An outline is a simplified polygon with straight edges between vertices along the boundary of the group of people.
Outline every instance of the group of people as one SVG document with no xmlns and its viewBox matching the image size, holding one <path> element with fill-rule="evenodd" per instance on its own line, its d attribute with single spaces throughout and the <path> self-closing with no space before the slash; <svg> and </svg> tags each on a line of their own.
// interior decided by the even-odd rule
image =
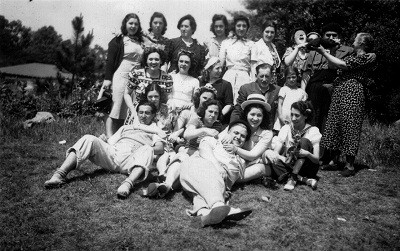
<svg viewBox="0 0 400 251">
<path fill-rule="evenodd" d="M 368 75 L 375 66 L 376 57 L 373 51 L 373 37 L 367 33 L 358 33 L 351 48 L 340 44 L 340 26 L 331 23 L 323 27 L 321 35 L 315 32 L 306 33 L 304 29 L 295 29 L 292 43 L 281 59 L 273 42 L 277 30 L 275 22 L 268 21 L 263 24 L 261 40 L 254 42 L 245 37 L 251 24 L 246 16 L 236 16 L 233 21 L 233 31 L 229 31 L 227 18 L 223 15 L 214 15 L 210 30 L 216 35 L 203 45 L 192 37 L 197 27 L 195 19 L 190 15 L 183 16 L 176 25 L 182 35 L 171 40 L 164 37 L 168 22 L 162 13 L 155 12 L 150 19 L 150 27 L 147 33 L 142 31 L 140 20 L 136 14 L 128 14 L 122 21 L 121 34 L 110 41 L 103 90 L 111 87 L 113 104 L 107 119 L 105 133 L 98 137 L 86 135 L 68 149 L 66 159 L 45 184 L 47 188 L 58 187 L 65 184 L 67 174 L 87 159 L 103 168 L 128 175 L 116 191 L 119 198 L 127 198 L 137 183 L 147 179 L 148 173 L 154 169 L 158 171 L 158 177 L 140 192 L 142 196 L 162 198 L 180 186 L 193 200 L 193 210 L 187 210 L 187 215 L 196 216 L 202 226 L 217 224 L 225 220 L 239 221 L 253 212 L 247 208 L 234 208 L 228 205 L 232 186 L 236 183 L 259 179 L 268 187 L 276 187 L 276 182 L 285 183 L 284 190 L 293 190 L 297 184 L 303 183 L 317 189 L 317 171 L 337 166 L 340 154 L 346 154 L 345 168 L 339 175 L 346 177 L 355 175 L 354 160 L 358 150 L 365 103 L 364 89 L 373 82 Z"/>
</svg>

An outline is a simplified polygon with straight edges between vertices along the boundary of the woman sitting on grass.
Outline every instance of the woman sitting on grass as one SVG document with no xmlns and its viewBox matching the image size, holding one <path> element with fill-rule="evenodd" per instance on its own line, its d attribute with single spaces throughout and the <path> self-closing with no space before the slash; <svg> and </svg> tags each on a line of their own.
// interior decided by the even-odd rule
<svg viewBox="0 0 400 251">
<path fill-rule="evenodd" d="M 278 183 L 288 176 L 290 176 L 284 188 L 286 190 L 293 190 L 298 181 L 305 183 L 316 189 L 317 183 L 316 177 L 319 167 L 319 160 L 320 156 L 319 152 L 320 142 L 322 136 L 317 127 L 309 125 L 313 117 L 313 108 L 310 102 L 300 101 L 292 104 L 291 109 L 291 123 L 283 126 L 274 141 L 274 149 L 266 152 L 267 159 L 266 164 L 268 161 L 272 164 L 266 167 L 267 177 L 274 176 L 278 178 Z"/>
<path fill-rule="evenodd" d="M 166 172 L 165 182 L 161 183 L 151 183 L 143 193 L 145 196 L 154 197 L 158 196 L 163 197 L 170 191 L 173 185 L 179 178 L 181 162 L 183 161 L 193 154 L 198 150 L 200 139 L 206 136 L 216 137 L 222 129 L 222 125 L 218 120 L 221 109 L 217 100 L 209 100 L 201 104 L 198 110 L 196 116 L 192 116 L 188 124 L 184 133 L 184 137 L 187 141 L 186 146 L 179 149 L 179 153 L 171 160 L 171 164 L 168 165 Z"/>
<path fill-rule="evenodd" d="M 193 198 L 193 210 L 187 210 L 187 214 L 191 216 L 198 216 L 197 219 L 202 227 L 217 224 L 225 220 L 240 220 L 248 216 L 252 211 L 248 209 L 231 208 L 228 204 L 229 192 L 236 180 L 244 176 L 244 168 L 245 170 L 244 160 L 237 155 L 237 151 L 226 151 L 223 146 L 222 142 L 212 137 L 206 137 L 201 140 L 199 148 L 199 153 L 192 156 L 182 163 L 180 181 L 185 192 Z M 232 139 L 232 144 L 239 150 L 249 138 L 251 131 L 250 127 L 246 122 L 238 120 L 233 122 L 229 126 L 228 133 Z"/>
<path fill-rule="evenodd" d="M 142 130 L 141 127 L 157 130 L 158 126 L 153 122 L 156 112 L 156 108 L 153 103 L 145 101 L 138 105 L 137 111 L 140 124 L 136 125 L 123 125 L 106 143 L 103 139 L 90 135 L 85 135 L 67 150 L 67 156 L 60 168 L 56 170 L 51 179 L 45 182 L 45 187 L 50 188 L 59 187 L 66 183 L 66 177 L 69 172 L 79 167 L 84 161 L 88 159 L 95 164 L 110 171 L 129 175 L 118 189 L 117 194 L 119 198 L 126 198 L 130 193 L 134 183 L 144 180 L 147 176 L 155 154 L 156 155 L 162 154 L 164 150 L 162 139 L 157 135 L 148 133 Z"/>
</svg>

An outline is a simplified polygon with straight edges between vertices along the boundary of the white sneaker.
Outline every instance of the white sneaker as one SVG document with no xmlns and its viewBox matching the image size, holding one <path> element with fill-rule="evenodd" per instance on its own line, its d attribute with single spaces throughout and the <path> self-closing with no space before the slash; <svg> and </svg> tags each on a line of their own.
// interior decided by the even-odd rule
<svg viewBox="0 0 400 251">
<path fill-rule="evenodd" d="M 311 179 L 307 179 L 306 184 L 310 186 L 311 186 L 311 187 L 314 191 L 317 187 L 317 181 L 318 180 L 314 179 L 309 178 Z"/>
<path fill-rule="evenodd" d="M 296 184 L 296 181 L 292 179 L 289 179 L 285 185 L 284 188 L 284 190 L 290 191 L 294 189 Z"/>
</svg>

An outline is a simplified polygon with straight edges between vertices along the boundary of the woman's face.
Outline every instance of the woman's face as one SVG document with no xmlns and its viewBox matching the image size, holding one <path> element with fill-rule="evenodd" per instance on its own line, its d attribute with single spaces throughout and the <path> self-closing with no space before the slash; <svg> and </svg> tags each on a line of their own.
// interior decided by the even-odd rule
<svg viewBox="0 0 400 251">
<path fill-rule="evenodd" d="M 219 62 L 215 64 L 212 68 L 210 72 L 210 79 L 215 79 L 220 78 L 222 71 L 222 64 Z"/>
<path fill-rule="evenodd" d="M 361 39 L 359 34 L 358 33 L 355 39 L 354 38 L 353 46 L 355 50 L 356 50 L 360 48 L 362 43 L 361 44 Z"/>
<path fill-rule="evenodd" d="M 234 125 L 229 131 L 229 134 L 232 138 L 232 144 L 238 147 L 242 147 L 244 145 L 247 135 L 247 131 L 243 124 L 236 124 L 238 125 Z"/>
<path fill-rule="evenodd" d="M 222 20 L 218 20 L 214 22 L 214 30 L 216 37 L 225 37 L 225 30 L 226 28 Z"/>
<path fill-rule="evenodd" d="M 245 36 L 249 27 L 247 25 L 245 21 L 240 20 L 236 23 L 235 28 L 235 32 L 237 36 L 237 37 L 241 38 Z"/>
<path fill-rule="evenodd" d="M 189 20 L 185 20 L 181 23 L 180 28 L 181 36 L 184 37 L 191 37 L 193 35 L 193 31 L 190 25 L 190 21 Z"/>
<path fill-rule="evenodd" d="M 255 108 L 251 108 L 247 115 L 247 120 L 251 127 L 255 129 L 259 127 L 262 121 L 264 116 L 261 108 L 253 107 Z"/>
<path fill-rule="evenodd" d="M 200 95 L 199 100 L 200 100 L 199 103 L 199 107 L 205 102 L 209 100 L 214 99 L 214 94 L 208 91 L 204 92 Z"/>
<path fill-rule="evenodd" d="M 155 17 L 152 22 L 151 25 L 151 31 L 155 34 L 160 36 L 163 30 L 165 25 L 162 18 L 160 17 Z"/>
<path fill-rule="evenodd" d="M 147 58 L 147 66 L 148 66 L 150 70 L 159 70 L 160 68 L 161 61 L 159 53 L 155 52 L 154 52 L 150 54 L 149 54 Z"/>
<path fill-rule="evenodd" d="M 153 90 L 153 91 L 148 92 L 147 96 L 147 100 L 152 103 L 157 107 L 159 107 L 160 101 L 160 95 L 157 91 Z"/>
<path fill-rule="evenodd" d="M 297 77 L 296 73 L 292 72 L 293 73 L 289 73 L 286 78 L 286 85 L 289 87 L 293 87 L 297 86 Z"/>
<path fill-rule="evenodd" d="M 275 37 L 275 31 L 274 27 L 268 26 L 268 28 L 267 26 L 263 32 L 263 38 L 264 42 L 268 43 L 272 43 L 272 42 Z"/>
<path fill-rule="evenodd" d="M 303 30 L 299 30 L 295 32 L 294 36 L 294 40 L 296 44 L 300 44 L 306 42 L 306 35 L 304 31 Z"/>
<path fill-rule="evenodd" d="M 183 74 L 188 74 L 189 68 L 190 70 L 191 62 L 189 56 L 185 55 L 181 55 L 178 60 L 178 64 L 179 72 Z"/>
<path fill-rule="evenodd" d="M 127 21 L 126 25 L 126 29 L 128 33 L 127 35 L 130 36 L 134 36 L 138 30 L 139 28 L 139 21 L 135 18 L 131 18 Z"/>
<path fill-rule="evenodd" d="M 301 128 L 305 126 L 305 121 L 307 117 L 308 116 L 303 115 L 299 110 L 292 108 L 291 109 L 291 121 L 293 125 L 299 128 Z"/>
<path fill-rule="evenodd" d="M 219 110 L 217 105 L 209 105 L 206 110 L 205 113 L 205 115 L 203 119 L 205 124 L 211 125 L 218 120 Z"/>
</svg>

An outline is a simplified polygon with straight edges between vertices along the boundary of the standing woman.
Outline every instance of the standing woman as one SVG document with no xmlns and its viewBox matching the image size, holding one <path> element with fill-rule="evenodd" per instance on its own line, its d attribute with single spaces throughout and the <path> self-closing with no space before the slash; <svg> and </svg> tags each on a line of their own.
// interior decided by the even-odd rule
<svg viewBox="0 0 400 251">
<path fill-rule="evenodd" d="M 206 58 L 217 57 L 219 56 L 220 46 L 221 48 L 221 43 L 226 39 L 227 39 L 229 32 L 228 25 L 228 21 L 225 15 L 217 14 L 215 14 L 212 19 L 212 23 L 210 29 L 210 31 L 215 35 L 211 39 L 205 42 L 205 45 L 207 50 L 207 54 Z"/>
<path fill-rule="evenodd" d="M 369 76 L 376 67 L 376 55 L 372 53 L 374 42 L 373 37 L 368 33 L 358 33 L 354 41 L 353 45 L 355 53 L 342 60 L 326 52 L 322 45 L 316 50 L 322 55 L 332 64 L 339 68 L 338 77 L 335 79 L 332 100 L 329 110 L 326 126 L 321 144 L 322 147 L 335 151 L 339 157 L 341 150 L 346 156 L 346 160 L 345 169 L 339 173 L 341 176 L 346 177 L 355 175 L 354 165 L 355 157 L 358 151 L 364 114 L 365 104 L 364 88 L 368 87 L 371 82 Z"/>
<path fill-rule="evenodd" d="M 202 68 L 204 64 L 206 52 L 204 46 L 200 45 L 197 40 L 192 38 L 192 36 L 196 30 L 197 26 L 196 22 L 193 16 L 189 15 L 184 15 L 179 21 L 177 27 L 181 33 L 180 37 L 169 40 L 166 48 L 167 56 L 167 61 L 170 65 L 168 71 L 168 73 L 172 71 L 179 72 L 178 65 L 179 51 L 185 50 L 193 53 L 192 62 L 191 62 L 193 70 L 190 74 L 191 76 L 196 78 L 200 75 Z"/>
<path fill-rule="evenodd" d="M 306 40 L 307 38 L 304 29 L 300 28 L 296 28 L 292 36 L 292 46 L 287 48 L 282 58 L 283 62 L 284 62 L 285 66 L 293 66 L 297 68 L 299 72 L 297 73 L 301 74 L 301 70 L 302 70 L 304 65 L 306 62 L 308 56 L 308 52 L 305 50 Z"/>
<path fill-rule="evenodd" d="M 242 15 L 240 15 L 234 18 L 234 37 L 223 41 L 221 45 L 219 56 L 223 65 L 227 68 L 227 70 L 223 77 L 223 79 L 231 83 L 233 88 L 233 95 L 235 104 L 237 98 L 239 89 L 243 84 L 250 83 L 253 76 L 251 76 L 251 64 L 253 60 L 251 57 L 254 43 L 250 40 L 245 37 L 250 26 L 250 22 L 248 18 Z"/>
<path fill-rule="evenodd" d="M 154 12 L 150 19 L 148 33 L 144 35 L 145 37 L 145 46 L 148 47 L 155 47 L 164 51 L 168 40 L 164 35 L 167 29 L 167 21 L 165 17 L 162 13 L 158 12 Z"/>
<path fill-rule="evenodd" d="M 232 86 L 229 82 L 224 80 L 221 78 L 222 70 L 222 63 L 218 57 L 212 57 L 208 59 L 208 60 L 206 65 L 204 69 L 202 78 L 203 82 L 201 85 L 205 85 L 209 84 L 216 89 L 217 95 L 215 99 L 219 101 L 222 108 L 221 117 L 221 124 L 229 124 L 230 117 L 233 105 L 233 95 Z"/>
<path fill-rule="evenodd" d="M 274 84 L 277 84 L 277 75 L 279 71 L 281 65 L 281 61 L 276 47 L 273 43 L 276 33 L 276 24 L 271 21 L 266 21 L 262 26 L 262 38 L 258 41 L 255 44 L 253 52 L 251 56 L 253 61 L 257 62 L 253 66 L 254 68 L 261 64 L 266 63 L 272 66 L 273 76 L 274 76 L 273 80 Z"/>
<path fill-rule="evenodd" d="M 107 138 L 111 137 L 124 123 L 124 121 L 127 115 L 127 106 L 124 100 L 124 94 L 125 88 L 128 82 L 128 74 L 131 70 L 139 67 L 142 58 L 143 50 L 142 46 L 143 40 L 142 31 L 139 17 L 135 13 L 130 13 L 123 18 L 121 29 L 122 35 L 117 36 L 110 41 L 108 47 L 108 52 L 105 77 L 102 88 L 106 89 L 112 86 L 112 95 L 113 103 L 111 111 L 106 121 L 106 134 Z"/>
</svg>

